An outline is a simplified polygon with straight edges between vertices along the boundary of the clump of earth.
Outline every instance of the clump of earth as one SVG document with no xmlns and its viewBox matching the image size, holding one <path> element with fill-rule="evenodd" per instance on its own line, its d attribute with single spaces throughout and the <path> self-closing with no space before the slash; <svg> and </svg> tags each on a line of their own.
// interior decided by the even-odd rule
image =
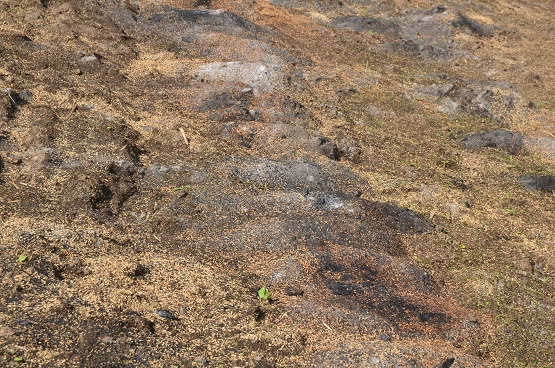
<svg viewBox="0 0 555 368">
<path fill-rule="evenodd" d="M 330 1 L 44 0 L 5 1 L 0 4 L 0 330 L 1 366 L 104 367 L 352 367 L 438 367 L 551 366 L 555 352 L 555 232 L 555 74 L 552 69 L 555 48 L 550 41 L 555 4 L 547 0 L 526 4 L 503 0 L 491 2 Z"/>
</svg>

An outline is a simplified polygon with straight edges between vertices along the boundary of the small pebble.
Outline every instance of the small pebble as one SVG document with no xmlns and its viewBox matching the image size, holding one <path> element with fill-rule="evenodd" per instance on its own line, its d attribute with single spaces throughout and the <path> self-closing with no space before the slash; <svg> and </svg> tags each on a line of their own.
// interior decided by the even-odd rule
<svg viewBox="0 0 555 368">
<path fill-rule="evenodd" d="M 86 111 L 91 110 L 95 107 L 91 104 L 85 104 L 78 106 L 77 109 L 82 111 Z"/>
<path fill-rule="evenodd" d="M 98 58 L 95 54 L 91 55 L 83 56 L 80 60 L 80 62 L 87 63 L 85 62 L 90 62 L 98 60 Z"/>
<path fill-rule="evenodd" d="M 436 366 L 436 368 L 447 368 L 451 367 L 455 360 L 455 358 L 450 358 L 443 361 L 443 362 Z"/>
<path fill-rule="evenodd" d="M 209 364 L 209 362 L 207 358 L 203 356 L 198 356 L 194 358 L 194 361 L 197 363 L 205 366 Z"/>
<path fill-rule="evenodd" d="M 298 288 L 292 287 L 285 287 L 284 289 L 284 293 L 288 296 L 302 296 L 304 293 L 304 291 Z"/>
<path fill-rule="evenodd" d="M 23 101 L 28 103 L 32 99 L 32 95 L 31 92 L 25 89 L 24 89 L 19 92 L 19 98 Z"/>
<path fill-rule="evenodd" d="M 158 315 L 158 316 L 167 319 L 174 320 L 178 319 L 170 312 L 171 311 L 158 309 L 153 312 Z"/>
</svg>

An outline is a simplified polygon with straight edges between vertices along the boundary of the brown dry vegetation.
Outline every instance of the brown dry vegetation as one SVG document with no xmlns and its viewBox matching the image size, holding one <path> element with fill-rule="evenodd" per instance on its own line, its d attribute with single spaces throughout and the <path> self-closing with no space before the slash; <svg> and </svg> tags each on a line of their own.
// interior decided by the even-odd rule
<svg viewBox="0 0 555 368">
<path fill-rule="evenodd" d="M 435 1 L 282 1 L 115 1 L 7 0 L 0 4 L 0 312 L 0 366 L 42 366 L 377 366 L 435 366 L 450 357 L 456 357 L 453 367 L 511 366 L 550 367 L 555 365 L 555 193 L 524 188 L 520 177 L 555 175 L 555 151 L 546 143 L 555 137 L 555 46 L 553 42 L 555 2 L 497 1 L 440 4 Z M 331 27 L 336 17 L 356 14 L 397 20 L 445 4 L 444 24 L 448 25 L 460 56 L 436 59 L 389 47 L 400 38 L 394 34 Z M 487 111 L 459 110 L 454 113 L 438 112 L 439 99 L 422 92 L 422 87 L 449 83 L 454 84 L 452 97 L 479 83 L 488 83 L 494 97 Z M 170 9 L 206 9 L 225 9 L 243 20 L 203 25 L 196 35 L 177 36 L 154 21 Z M 276 66 L 278 78 L 259 90 L 243 80 L 198 76 L 208 63 L 237 61 Z M 516 155 L 493 147 L 467 151 L 459 141 L 466 135 L 499 128 L 523 134 L 525 145 Z M 480 36 L 465 27 L 455 27 L 459 11 L 494 30 L 490 36 Z M 265 284 L 273 294 L 273 303 L 261 303 L 255 292 Z M 495 98 L 517 96 L 511 109 Z M 305 169 L 312 177 L 308 183 L 294 175 Z M 169 310 L 176 319 L 159 317 L 155 310 Z M 28 256 L 27 262 L 16 262 L 21 253 Z M 329 203 L 342 203 L 337 212 Z"/>
</svg>

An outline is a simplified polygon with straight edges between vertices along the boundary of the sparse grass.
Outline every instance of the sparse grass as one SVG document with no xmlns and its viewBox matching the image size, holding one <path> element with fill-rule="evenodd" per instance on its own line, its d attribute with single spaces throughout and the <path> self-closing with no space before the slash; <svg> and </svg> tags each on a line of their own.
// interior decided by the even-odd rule
<svg viewBox="0 0 555 368">
<path fill-rule="evenodd" d="M 475 347 L 480 353 L 502 356 L 507 365 L 540 366 L 551 359 L 548 355 L 555 352 L 553 344 L 545 346 L 547 338 L 539 338 L 530 331 L 542 329 L 551 337 L 555 332 L 548 321 L 552 320 L 548 311 L 538 309 L 526 310 L 514 307 L 511 301 L 529 299 L 534 305 L 551 304 L 547 293 L 538 293 L 534 291 L 546 286 L 543 281 L 532 279 L 527 281 L 534 286 L 532 290 L 510 281 L 517 270 L 510 264 L 526 249 L 515 249 L 511 239 L 530 238 L 538 228 L 526 228 L 529 222 L 540 224 L 554 220 L 547 212 L 552 200 L 548 194 L 530 193 L 517 185 L 514 178 L 529 173 L 552 173 L 555 165 L 538 156 L 523 153 L 515 157 L 496 150 L 483 150 L 477 153 L 466 152 L 456 143 L 464 134 L 496 128 L 498 123 L 491 120 L 473 116 L 445 119 L 433 112 L 427 119 L 413 119 L 410 131 L 404 130 L 402 114 L 410 114 L 413 108 L 399 107 L 400 100 L 391 94 L 380 97 L 374 94 L 358 95 L 352 106 L 370 104 L 399 113 L 393 118 L 378 122 L 369 117 L 370 124 L 366 128 L 372 135 L 366 136 L 368 144 L 381 148 L 379 154 L 397 158 L 390 161 L 374 161 L 369 171 L 387 173 L 391 180 L 406 181 L 398 162 L 403 162 L 406 167 L 417 168 L 418 176 L 410 179 L 414 188 L 435 183 L 439 190 L 438 195 L 432 199 L 423 200 L 418 190 L 401 195 L 399 191 L 380 191 L 381 200 L 395 202 L 416 210 L 426 218 L 433 216 L 435 223 L 445 227 L 452 240 L 447 250 L 438 243 L 416 252 L 414 259 L 423 266 L 432 269 L 437 276 L 453 280 L 453 285 L 461 300 L 468 298 L 468 304 L 487 313 L 506 316 L 498 332 L 498 345 Z M 463 202 L 472 197 L 472 206 L 464 210 L 461 218 L 453 219 L 441 212 L 441 203 L 447 203 L 456 198 Z M 463 275 L 478 275 L 489 270 L 496 270 L 493 275 L 466 283 Z M 453 173 L 469 185 L 464 191 L 445 176 Z M 435 261 L 422 261 L 427 259 L 431 251 Z M 410 137 L 397 132 L 410 132 Z M 461 272 L 461 264 L 465 265 L 465 271 Z M 458 239 L 465 242 L 456 245 Z"/>
</svg>

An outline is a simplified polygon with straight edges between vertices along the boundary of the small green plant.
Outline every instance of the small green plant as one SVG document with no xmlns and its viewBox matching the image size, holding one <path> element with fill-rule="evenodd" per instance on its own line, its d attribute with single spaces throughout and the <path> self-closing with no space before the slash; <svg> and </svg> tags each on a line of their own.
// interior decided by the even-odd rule
<svg viewBox="0 0 555 368">
<path fill-rule="evenodd" d="M 190 188 L 190 185 L 184 185 L 182 186 L 176 187 L 171 190 L 175 191 L 180 191 Z"/>
<path fill-rule="evenodd" d="M 23 254 L 21 255 L 20 255 L 17 261 L 22 263 L 27 261 L 28 259 L 27 255 Z"/>
<path fill-rule="evenodd" d="M 516 160 L 514 156 L 510 155 L 509 158 L 509 167 L 512 168 L 516 168 L 517 166 Z"/>
<path fill-rule="evenodd" d="M 448 159 L 440 159 L 439 161 L 438 159 L 438 164 L 442 166 L 444 168 L 446 168 L 454 166 L 454 162 Z"/>
<path fill-rule="evenodd" d="M 368 33 L 369 35 L 374 36 L 378 35 L 379 33 L 372 30 L 369 30 Z"/>
<path fill-rule="evenodd" d="M 271 296 L 271 294 L 269 290 L 264 286 L 258 290 L 258 295 L 261 301 L 261 302 L 268 301 L 270 300 Z"/>
<path fill-rule="evenodd" d="M 489 307 L 491 304 L 491 302 L 489 301 L 485 301 L 485 302 L 478 300 L 475 304 L 478 309 L 481 309 Z"/>
<path fill-rule="evenodd" d="M 14 357 L 13 361 L 17 363 L 19 363 L 24 362 L 24 358 L 22 357 Z"/>
<path fill-rule="evenodd" d="M 516 210 L 513 208 L 509 208 L 505 209 L 505 211 L 508 215 L 512 216 L 516 214 Z"/>
<path fill-rule="evenodd" d="M 424 261 L 420 258 L 417 256 L 413 256 L 413 259 L 419 264 L 423 264 Z"/>
</svg>

